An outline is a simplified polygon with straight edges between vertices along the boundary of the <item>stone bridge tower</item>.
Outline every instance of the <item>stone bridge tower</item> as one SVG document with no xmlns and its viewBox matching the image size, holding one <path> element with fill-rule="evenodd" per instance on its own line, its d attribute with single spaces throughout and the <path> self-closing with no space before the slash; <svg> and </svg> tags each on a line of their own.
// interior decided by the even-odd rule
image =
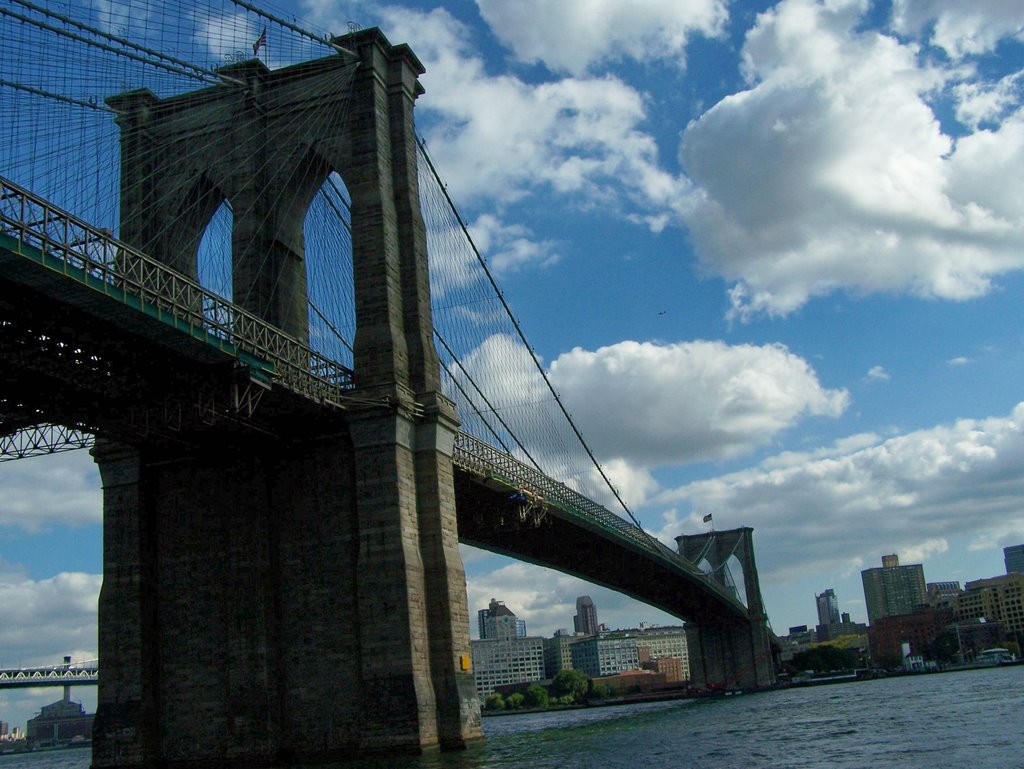
<svg viewBox="0 0 1024 769">
<path fill-rule="evenodd" d="M 465 579 L 458 547 L 451 453 L 458 423 L 453 405 L 439 393 L 439 365 L 433 342 L 425 234 L 420 211 L 413 112 L 422 66 L 407 46 L 392 46 L 376 28 L 338 38 L 339 55 L 272 71 L 256 60 L 221 69 L 224 84 L 167 99 L 139 90 L 109 98 L 122 134 L 121 238 L 189 275 L 196 275 L 196 254 L 206 225 L 223 200 L 232 203 L 233 300 L 302 341 L 308 337 L 303 222 L 310 201 L 331 172 L 339 172 L 350 193 L 357 330 L 354 343 L 355 397 L 341 425 L 287 439 L 220 444 L 214 431 L 206 444 L 178 448 L 100 441 L 94 451 L 104 485 L 104 578 L 99 607 L 99 646 L 103 664 L 94 737 L 94 767 L 191 766 L 264 766 L 329 760 L 369 752 L 415 752 L 433 747 L 460 748 L 482 735 L 471 666 Z"/>
<path fill-rule="evenodd" d="M 692 680 L 699 686 L 751 689 L 769 686 L 775 683 L 774 666 L 766 614 L 761 595 L 753 547 L 752 528 L 743 527 L 731 530 L 713 531 L 696 535 L 682 535 L 676 538 L 680 555 L 697 564 L 706 559 L 711 568 L 711 578 L 726 586 L 725 567 L 728 560 L 735 555 L 743 571 L 743 583 L 747 607 L 747 621 L 737 624 L 689 624 L 687 636 Z"/>
</svg>

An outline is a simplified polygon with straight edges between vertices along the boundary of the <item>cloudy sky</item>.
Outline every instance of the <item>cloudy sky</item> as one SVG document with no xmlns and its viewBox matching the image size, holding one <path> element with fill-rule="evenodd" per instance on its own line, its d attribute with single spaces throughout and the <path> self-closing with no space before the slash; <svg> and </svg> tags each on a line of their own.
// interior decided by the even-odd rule
<svg viewBox="0 0 1024 769">
<path fill-rule="evenodd" d="M 924 565 L 926 580 L 968 580 L 1003 573 L 1002 546 L 1024 542 L 1024 186 L 1024 5 L 1006 0 L 724 2 L 717 0 L 461 0 L 446 3 L 297 0 L 285 10 L 317 29 L 343 32 L 349 19 L 411 45 L 427 68 L 416 116 L 429 150 L 531 341 L 590 444 L 644 526 L 670 544 L 678 534 L 705 530 L 700 517 L 711 512 L 717 527 L 753 526 L 763 594 L 776 632 L 815 620 L 814 595 L 831 586 L 855 621 L 867 621 L 859 574 L 887 552 Z M 80 453 L 0 464 L 0 665 L 28 664 L 95 650 L 95 602 L 101 566 L 99 481 L 88 456 Z M 614 628 L 673 619 L 614 593 L 520 563 L 465 548 L 471 611 L 501 599 L 539 635 L 571 625 L 576 595 L 593 595 L 600 620 Z M 0 717 L 17 723 L 56 693 L 0 694 Z"/>
</svg>

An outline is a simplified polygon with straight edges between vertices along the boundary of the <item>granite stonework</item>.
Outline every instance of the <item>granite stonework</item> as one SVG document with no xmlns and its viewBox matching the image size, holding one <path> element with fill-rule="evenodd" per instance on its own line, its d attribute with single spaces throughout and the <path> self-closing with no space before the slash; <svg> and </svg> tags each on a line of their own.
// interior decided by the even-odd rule
<svg viewBox="0 0 1024 769">
<path fill-rule="evenodd" d="M 300 339 L 308 338 L 302 225 L 308 203 L 332 170 L 340 173 L 351 197 L 356 319 L 353 399 L 343 429 L 279 443 L 257 440 L 223 451 L 213 431 L 208 445 L 170 449 L 99 442 L 94 452 L 104 485 L 104 582 L 100 598 L 100 655 L 103 661 L 94 734 L 94 767 L 274 765 L 319 762 L 368 753 L 413 753 L 434 748 L 460 748 L 481 737 L 480 714 L 471 672 L 465 579 L 459 551 L 451 454 L 458 421 L 454 406 L 439 393 L 439 364 L 433 343 L 425 233 L 419 206 L 413 109 L 423 68 L 407 46 L 393 46 L 374 28 L 338 39 L 339 55 L 272 72 L 255 60 L 221 70 L 227 83 L 165 100 L 141 90 L 110 98 L 122 130 L 122 238 L 193 276 L 198 245 L 209 219 L 225 199 L 233 204 L 234 301 Z"/>
</svg>

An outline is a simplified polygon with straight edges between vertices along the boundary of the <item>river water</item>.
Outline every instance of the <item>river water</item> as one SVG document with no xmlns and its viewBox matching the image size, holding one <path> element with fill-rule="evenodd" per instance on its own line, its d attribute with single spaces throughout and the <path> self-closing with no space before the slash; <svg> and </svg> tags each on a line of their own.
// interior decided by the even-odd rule
<svg viewBox="0 0 1024 769">
<path fill-rule="evenodd" d="M 1024 769 L 1024 666 L 1019 666 L 774 691 L 713 700 L 659 703 L 485 718 L 486 744 L 479 749 L 408 759 L 390 759 L 339 765 L 339 769 L 514 769 L 545 767 L 556 769 L 748 769 L 772 767 L 839 769 L 895 767 L 902 769 Z M 0 756 L 0 769 L 89 769 L 89 750 L 71 750 L 52 753 Z"/>
</svg>

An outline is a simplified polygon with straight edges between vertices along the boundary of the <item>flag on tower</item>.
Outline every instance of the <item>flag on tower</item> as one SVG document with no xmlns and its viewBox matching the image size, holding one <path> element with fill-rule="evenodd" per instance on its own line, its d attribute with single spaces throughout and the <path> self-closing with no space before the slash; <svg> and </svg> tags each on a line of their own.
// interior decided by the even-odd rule
<svg viewBox="0 0 1024 769">
<path fill-rule="evenodd" d="M 260 48 L 266 45 L 267 39 L 267 31 L 265 27 L 257 40 L 252 46 L 254 56 L 258 55 L 258 52 Z"/>
<path fill-rule="evenodd" d="M 704 516 L 702 520 L 703 523 L 707 523 L 712 521 L 713 519 L 713 515 L 709 513 Z"/>
</svg>

